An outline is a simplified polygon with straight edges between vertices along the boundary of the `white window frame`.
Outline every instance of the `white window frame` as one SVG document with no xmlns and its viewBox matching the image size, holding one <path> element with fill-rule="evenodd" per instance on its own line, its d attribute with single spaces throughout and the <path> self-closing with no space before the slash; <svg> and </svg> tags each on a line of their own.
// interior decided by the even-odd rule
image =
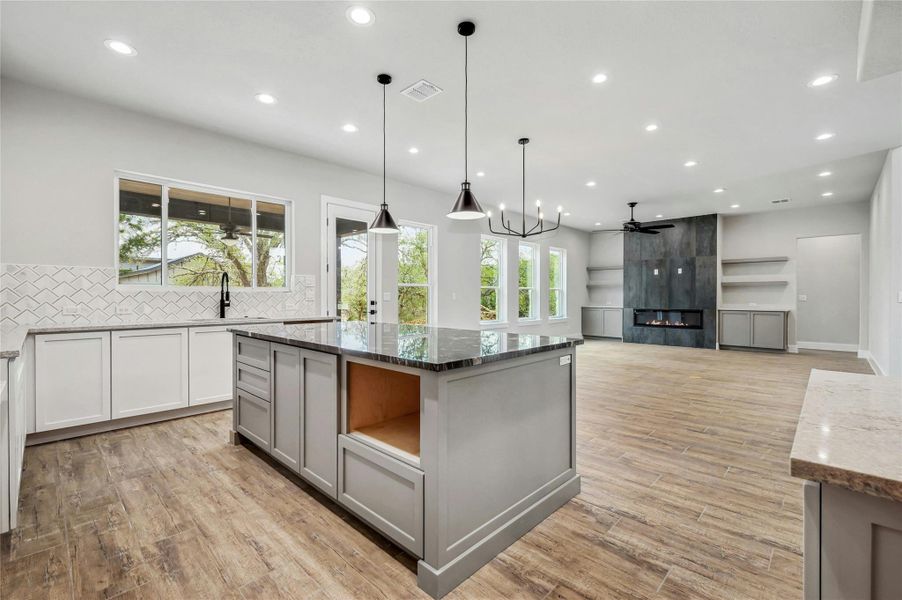
<svg viewBox="0 0 902 600">
<path fill-rule="evenodd" d="M 540 298 L 541 282 L 540 255 L 540 245 L 522 241 L 518 243 L 517 254 L 517 298 L 516 302 L 518 322 L 523 323 L 535 323 L 541 321 L 541 302 Z M 533 252 L 533 287 L 519 287 L 519 272 L 520 248 L 525 246 L 531 248 Z M 534 295 L 530 294 L 531 298 L 530 307 L 531 316 L 527 317 L 519 317 L 519 302 L 520 290 L 534 290 Z"/>
<path fill-rule="evenodd" d="M 403 284 L 399 281 L 396 282 L 397 290 L 397 318 L 400 325 L 400 287 L 425 287 L 427 291 L 427 326 L 434 326 L 437 319 L 437 303 L 436 284 L 438 279 L 437 268 L 437 226 L 430 224 L 405 220 L 398 220 L 399 227 L 412 227 L 427 230 L 427 242 L 428 262 L 427 284 Z"/>
<path fill-rule="evenodd" d="M 483 286 L 481 282 L 481 253 L 480 256 L 480 277 L 479 281 L 480 285 L 479 292 L 480 303 L 483 289 L 496 289 L 496 314 L 498 318 L 494 320 L 482 320 L 480 317 L 480 325 L 486 328 L 494 326 L 502 326 L 506 324 L 508 319 L 507 314 L 506 292 L 507 284 L 507 240 L 503 237 L 491 235 L 480 235 L 480 254 L 481 252 L 482 241 L 486 240 L 498 243 L 500 250 L 498 260 L 498 281 L 496 286 Z"/>
<path fill-rule="evenodd" d="M 566 249 L 551 246 L 548 253 L 549 259 L 549 264 L 548 271 L 550 276 L 551 270 L 550 266 L 551 262 L 551 256 L 556 253 L 560 255 L 560 288 L 554 288 L 549 277 L 548 285 L 549 289 L 548 296 L 548 305 L 549 309 L 548 316 L 549 320 L 560 321 L 566 320 L 568 316 L 567 305 L 567 253 Z M 550 299 L 555 290 L 560 290 L 561 294 L 561 299 L 559 305 L 561 311 L 561 315 L 552 315 L 550 312 Z"/>
<path fill-rule="evenodd" d="M 113 251 L 117 290 L 153 290 L 178 291 L 219 290 L 220 286 L 191 286 L 171 285 L 168 281 L 168 234 L 167 230 L 169 191 L 172 187 L 193 191 L 227 196 L 251 202 L 251 226 L 253 254 L 252 261 L 251 287 L 234 288 L 241 291 L 266 292 L 290 292 L 293 278 L 293 201 L 288 199 L 192 182 L 115 169 L 113 181 Z M 119 179 L 161 185 L 161 284 L 119 284 Z M 256 246 L 257 225 L 256 218 L 256 205 L 257 201 L 285 205 L 285 287 L 257 287 L 256 282 L 256 271 L 257 267 Z"/>
</svg>

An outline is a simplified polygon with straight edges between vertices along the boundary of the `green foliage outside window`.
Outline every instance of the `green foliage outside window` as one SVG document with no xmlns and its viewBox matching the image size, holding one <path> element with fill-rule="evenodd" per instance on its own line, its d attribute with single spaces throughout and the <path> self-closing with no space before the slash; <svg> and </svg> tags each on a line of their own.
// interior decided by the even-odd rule
<svg viewBox="0 0 902 600">
<path fill-rule="evenodd" d="M 398 313 L 399 323 L 424 325 L 428 323 L 429 303 L 429 231 L 425 228 L 410 226 L 401 226 L 398 238 Z"/>
</svg>

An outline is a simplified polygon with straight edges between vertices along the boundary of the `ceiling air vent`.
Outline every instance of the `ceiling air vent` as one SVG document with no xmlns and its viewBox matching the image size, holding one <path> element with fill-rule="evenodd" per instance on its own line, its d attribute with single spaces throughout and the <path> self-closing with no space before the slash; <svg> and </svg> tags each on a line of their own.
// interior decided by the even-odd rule
<svg viewBox="0 0 902 600">
<path fill-rule="evenodd" d="M 401 94 L 418 102 L 422 102 L 444 91 L 439 87 L 432 83 L 423 79 L 401 91 Z"/>
<path fill-rule="evenodd" d="M 783 199 L 771 200 L 772 204 L 779 204 L 791 202 L 789 198 L 781 198 Z"/>
</svg>

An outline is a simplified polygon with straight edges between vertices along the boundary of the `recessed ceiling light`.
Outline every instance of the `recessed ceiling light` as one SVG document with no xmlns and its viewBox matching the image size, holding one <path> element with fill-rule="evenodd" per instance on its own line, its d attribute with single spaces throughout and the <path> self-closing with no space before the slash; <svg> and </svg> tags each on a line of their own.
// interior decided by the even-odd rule
<svg viewBox="0 0 902 600">
<path fill-rule="evenodd" d="M 569 212 L 565 212 L 564 211 L 563 216 L 569 216 L 572 214 Z"/>
<path fill-rule="evenodd" d="M 713 193 L 723 193 L 725 190 L 726 189 L 721 187 L 713 190 Z"/>
<path fill-rule="evenodd" d="M 597 226 L 601 226 L 602 223 L 600 222 L 596 222 L 595 224 L 596 228 Z"/>
<path fill-rule="evenodd" d="M 654 218 L 659 218 L 659 219 L 664 217 L 664 215 L 663 214 L 659 214 Z"/>
<path fill-rule="evenodd" d="M 152 203 L 151 206 L 155 208 L 162 206 L 159 204 L 161 203 Z"/>
<path fill-rule="evenodd" d="M 594 181 L 588 181 L 586 184 L 587 187 L 594 187 L 596 186 L 596 182 Z"/>
<path fill-rule="evenodd" d="M 821 194 L 822 197 L 829 197 L 833 196 L 833 192 L 832 191 L 828 191 Z"/>
<path fill-rule="evenodd" d="M 608 77 L 606 74 L 602 73 L 597 73 L 599 74 L 594 75 L 592 79 L 592 82 L 598 84 L 603 83 L 607 81 Z"/>
<path fill-rule="evenodd" d="M 358 131 L 358 127 L 351 123 L 347 123 L 342 126 L 342 130 L 345 132 L 349 133 L 353 133 Z"/>
<path fill-rule="evenodd" d="M 684 167 L 688 167 L 687 168 L 696 166 L 698 164 L 697 161 L 693 160 L 689 160 L 684 163 Z"/>
<path fill-rule="evenodd" d="M 827 177 L 832 175 L 832 172 L 830 171 L 823 171 L 818 174 L 819 177 Z"/>
<path fill-rule="evenodd" d="M 659 127 L 656 123 L 651 123 L 645 126 L 645 131 L 650 132 L 656 131 Z"/>
<path fill-rule="evenodd" d="M 419 153 L 419 149 L 416 147 L 413 147 L 409 148 L 408 152 L 412 154 L 417 154 Z"/>
<path fill-rule="evenodd" d="M 826 85 L 838 79 L 838 75 L 834 74 L 829 75 L 823 75 L 811 80 L 808 84 L 809 87 L 818 87 Z"/>
<path fill-rule="evenodd" d="M 255 98 L 258 102 L 269 105 L 274 104 L 277 102 L 276 98 L 270 94 L 266 93 L 259 93 L 255 95 Z"/>
<path fill-rule="evenodd" d="M 356 25 L 363 26 L 371 25 L 375 20 L 375 15 L 370 9 L 363 7 L 355 6 L 357 7 L 351 7 L 347 10 L 346 15 L 349 20 Z"/>
<path fill-rule="evenodd" d="M 477 177 L 484 177 L 485 175 L 485 173 L 481 171 L 480 171 L 476 173 Z"/>
<path fill-rule="evenodd" d="M 206 210 L 198 210 L 198 214 L 204 216 L 202 215 L 206 215 Z"/>
<path fill-rule="evenodd" d="M 734 209 L 738 208 L 741 206 L 738 204 L 732 204 L 730 207 Z"/>
<path fill-rule="evenodd" d="M 831 132 L 826 132 L 816 136 L 815 140 L 820 141 L 821 141 L 827 140 L 832 138 L 836 135 L 835 134 Z"/>
<path fill-rule="evenodd" d="M 137 53 L 136 49 L 122 41 L 109 39 L 104 41 L 104 45 L 109 49 L 119 54 L 129 56 L 135 56 Z"/>
</svg>

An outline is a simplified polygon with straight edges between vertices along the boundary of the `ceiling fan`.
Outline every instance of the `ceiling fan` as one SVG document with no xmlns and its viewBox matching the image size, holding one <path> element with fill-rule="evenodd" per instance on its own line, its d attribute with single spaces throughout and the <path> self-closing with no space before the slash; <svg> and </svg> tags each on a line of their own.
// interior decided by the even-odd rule
<svg viewBox="0 0 902 600">
<path fill-rule="evenodd" d="M 251 233 L 244 230 L 239 226 L 231 221 L 231 199 L 229 196 L 228 201 L 228 222 L 219 226 L 220 230 L 225 234 L 219 239 L 227 245 L 235 245 L 239 240 L 238 235 L 251 237 Z M 258 232 L 256 237 L 272 238 L 272 235 L 265 234 Z"/>
<path fill-rule="evenodd" d="M 619 229 L 610 229 L 594 230 L 591 232 L 614 232 L 631 233 L 654 234 L 659 234 L 661 229 L 666 229 L 673 228 L 674 224 L 668 223 L 657 225 L 649 225 L 645 226 L 634 218 L 634 207 L 639 203 L 635 202 L 629 202 L 628 205 L 630 208 L 630 219 L 623 223 L 623 227 Z"/>
</svg>

